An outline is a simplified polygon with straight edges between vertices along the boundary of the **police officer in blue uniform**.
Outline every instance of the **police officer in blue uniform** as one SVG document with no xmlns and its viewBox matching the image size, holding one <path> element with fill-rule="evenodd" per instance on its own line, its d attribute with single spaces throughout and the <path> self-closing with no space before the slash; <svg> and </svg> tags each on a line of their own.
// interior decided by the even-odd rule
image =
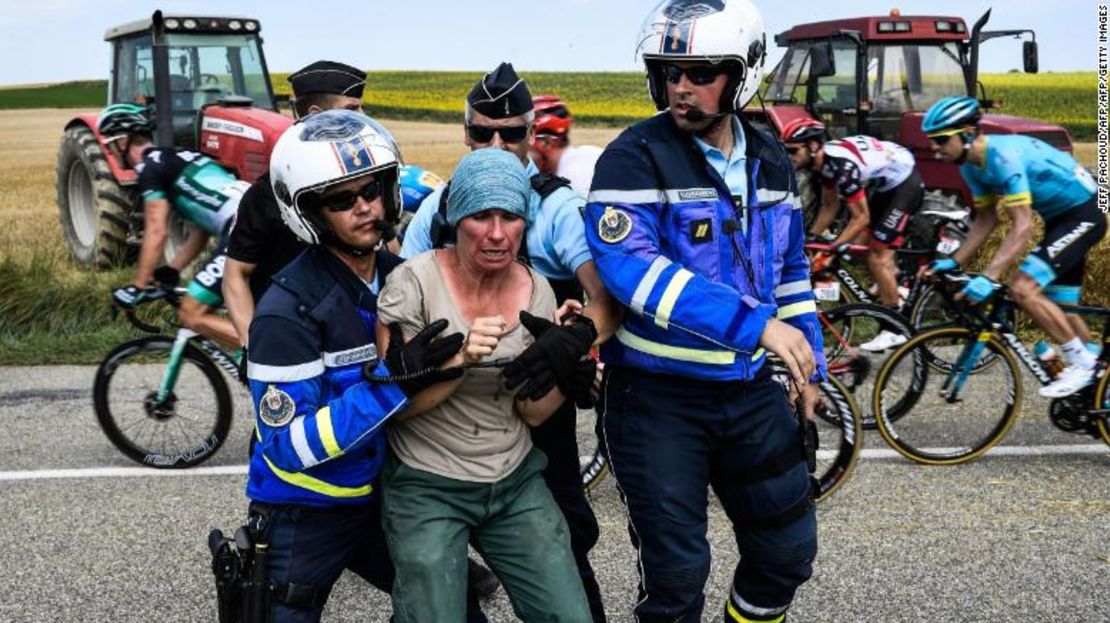
<svg viewBox="0 0 1110 623">
<path fill-rule="evenodd" d="M 642 574 L 635 614 L 640 621 L 699 621 L 704 607 L 703 587 L 710 568 L 710 550 L 706 540 L 708 488 L 712 487 L 733 525 L 740 556 L 723 616 L 729 621 L 782 621 L 798 587 L 810 577 L 816 552 L 816 522 L 799 426 L 783 389 L 770 378 L 766 355 L 773 352 L 788 366 L 808 417 L 816 400 L 816 382 L 826 374 L 804 246 L 804 228 L 791 164 L 780 143 L 747 123 L 738 112 L 754 96 L 763 72 L 765 36 L 762 17 L 749 0 L 673 0 L 661 3 L 644 23 L 638 52 L 644 58 L 650 93 L 661 114 L 632 126 L 611 143 L 598 162 L 586 210 L 586 235 L 604 285 L 629 310 L 619 331 L 600 348 L 607 369 L 604 428 L 614 474 L 626 501 Z"/>
<path fill-rule="evenodd" d="M 602 284 L 586 242 L 581 212 L 585 202 L 564 179 L 541 173 L 527 153 L 533 137 L 534 108 L 529 88 L 509 63 L 503 63 L 476 83 L 467 97 L 465 114 L 466 142 L 471 149 L 500 148 L 517 156 L 525 166 L 533 187 L 529 200 L 529 223 L 521 253 L 532 268 L 548 279 L 560 304 L 568 299 L 581 300 L 584 289 L 589 302 L 567 327 L 554 327 L 545 319 L 524 319 L 525 325 L 543 335 L 523 353 L 507 377 L 521 394 L 545 395 L 554 385 L 573 386 L 568 377 L 580 371 L 572 365 L 588 352 L 593 343 L 610 335 L 618 322 L 619 309 Z M 577 440 L 575 401 L 584 407 L 593 406 L 588 396 L 573 396 L 543 424 L 531 430 L 533 443 L 547 456 L 548 464 L 543 476 L 569 526 L 572 547 L 595 622 L 606 620 L 600 590 L 587 554 L 599 539 L 599 526 L 582 488 Z M 401 255 L 406 259 L 453 241 L 453 230 L 446 224 L 446 200 L 450 192 L 450 185 L 438 189 L 425 199 L 405 231 Z M 526 369 L 534 366 L 549 369 L 543 379 L 532 378 L 525 384 Z M 551 370 L 550 359 L 560 371 L 559 379 Z"/>
<path fill-rule="evenodd" d="M 390 135 L 371 119 L 352 111 L 332 110 L 307 117 L 287 130 L 275 145 L 270 167 L 271 182 L 285 225 L 310 247 L 279 273 L 259 304 L 251 324 L 248 375 L 256 412 L 256 438 L 249 469 L 247 492 L 255 541 L 269 547 L 264 563 L 271 588 L 269 613 L 275 623 L 318 621 L 330 589 L 346 567 L 384 591 L 391 591 L 394 573 L 381 527 L 376 480 L 387 450 L 382 424 L 408 404 L 407 398 L 429 385 L 461 375 L 461 369 L 439 371 L 397 384 L 371 384 L 364 379 L 364 368 L 378 377 L 437 367 L 461 349 L 462 334 L 439 337 L 447 321 L 435 322 L 407 343 L 379 358 L 374 341 L 376 295 L 388 272 L 401 261 L 382 249 L 382 235 L 399 217 L 398 152 Z M 484 620 L 471 597 L 472 620 Z"/>
</svg>

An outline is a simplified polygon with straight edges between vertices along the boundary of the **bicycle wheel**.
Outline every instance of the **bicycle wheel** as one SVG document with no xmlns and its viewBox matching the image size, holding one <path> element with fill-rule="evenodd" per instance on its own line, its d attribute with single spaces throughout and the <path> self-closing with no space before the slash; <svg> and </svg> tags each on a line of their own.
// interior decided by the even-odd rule
<svg viewBox="0 0 1110 623">
<path fill-rule="evenodd" d="M 578 414 L 578 423 L 577 434 L 579 453 L 580 472 L 583 489 L 590 494 L 609 474 L 609 463 L 604 448 L 603 437 L 600 430 L 600 419 L 596 411 L 592 409 L 579 409 Z"/>
<path fill-rule="evenodd" d="M 1018 416 L 1022 395 L 1018 365 L 1008 348 L 992 334 L 989 340 L 979 341 L 978 333 L 962 327 L 937 328 L 919 334 L 897 349 L 879 371 L 872 397 L 872 411 L 878 415 L 878 428 L 885 441 L 903 456 L 922 463 L 941 465 L 962 463 L 980 456 L 1003 438 Z M 890 416 L 889 406 L 908 391 L 916 366 L 915 353 L 925 357 L 930 353 L 938 354 L 936 364 L 939 370 L 926 369 L 923 388 L 913 409 L 896 418 Z M 983 357 L 989 355 L 1004 363 L 972 374 Z"/>
<path fill-rule="evenodd" d="M 863 431 L 857 405 L 845 386 L 835 376 L 830 376 L 827 381 L 821 383 L 815 421 L 817 425 L 819 442 L 817 456 L 817 468 L 815 472 L 816 488 L 815 500 L 819 502 L 829 497 L 847 481 L 857 463 L 862 445 Z"/>
<path fill-rule="evenodd" d="M 1108 445 L 1110 445 L 1110 406 L 1110 371 L 1106 371 L 1099 380 L 1096 387 L 1094 404 L 1096 424 L 1101 439 Z"/>
<path fill-rule="evenodd" d="M 93 392 L 95 410 L 99 424 L 109 439 L 124 455 L 143 465 L 160 468 L 186 468 L 202 463 L 214 454 L 228 437 L 232 418 L 231 398 L 227 384 L 216 365 L 196 347 L 187 343 L 175 366 L 170 367 L 175 339 L 165 336 L 152 336 L 129 341 L 117 347 L 103 360 L 97 371 Z"/>
<path fill-rule="evenodd" d="M 853 396 L 869 397 L 874 386 L 875 374 L 887 355 L 887 351 L 875 353 L 862 350 L 859 345 L 871 340 L 882 331 L 892 332 L 908 340 L 912 335 L 912 329 L 902 316 L 880 305 L 857 303 L 838 307 L 818 316 L 823 329 L 824 349 L 829 373 L 843 383 Z M 914 373 L 904 395 L 895 400 L 890 409 L 890 416 L 896 418 L 914 406 L 924 384 L 925 360 L 918 355 L 914 360 L 915 366 Z M 869 399 L 856 400 L 863 429 L 874 429 L 876 425 Z"/>
</svg>

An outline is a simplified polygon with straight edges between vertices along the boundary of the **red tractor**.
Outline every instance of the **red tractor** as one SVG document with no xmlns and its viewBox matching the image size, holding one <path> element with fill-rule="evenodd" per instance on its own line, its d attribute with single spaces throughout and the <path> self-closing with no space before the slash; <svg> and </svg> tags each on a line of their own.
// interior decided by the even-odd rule
<svg viewBox="0 0 1110 623">
<path fill-rule="evenodd" d="M 277 111 L 263 51 L 258 19 L 235 17 L 168 16 L 156 11 L 152 17 L 108 29 L 104 39 L 112 44 L 113 65 L 106 104 L 133 102 L 154 104 L 157 120 L 155 144 L 195 150 L 210 156 L 241 179 L 251 182 L 268 169 L 269 154 L 277 138 L 293 121 Z M 102 138 L 97 131 L 97 114 L 85 114 L 68 121 L 62 137 L 57 162 L 57 199 L 64 238 L 75 262 L 90 267 L 112 267 L 132 260 L 141 241 L 144 211 L 136 188 L 136 173 L 108 156 Z M 171 219 L 171 233 L 166 252 L 171 258 L 188 231 L 183 221 Z"/>
<path fill-rule="evenodd" d="M 745 111 L 755 122 L 780 128 L 797 117 L 808 116 L 823 120 L 834 137 L 863 134 L 900 143 L 912 151 L 927 188 L 968 206 L 971 197 L 955 166 L 935 158 L 919 125 L 926 109 L 945 95 L 978 95 L 986 109 L 999 105 L 987 99 L 978 77 L 979 44 L 993 38 L 1031 36 L 1023 45 L 1024 71 L 1036 74 L 1038 66 L 1035 36 L 1032 30 L 982 31 L 991 13 L 985 13 L 969 32 L 962 18 L 939 16 L 902 16 L 896 9 L 888 16 L 855 18 L 799 25 L 776 36 L 775 42 L 788 50 L 768 79 L 764 97 L 766 109 L 750 108 Z M 985 114 L 981 125 L 987 133 L 1032 135 L 1064 151 L 1072 151 L 1070 134 L 1060 126 L 1012 116 Z"/>
</svg>

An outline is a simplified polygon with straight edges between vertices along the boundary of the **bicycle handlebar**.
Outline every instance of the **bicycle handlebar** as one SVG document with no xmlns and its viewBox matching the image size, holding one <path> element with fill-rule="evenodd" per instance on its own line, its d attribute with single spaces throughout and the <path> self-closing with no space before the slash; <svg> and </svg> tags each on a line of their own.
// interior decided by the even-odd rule
<svg viewBox="0 0 1110 623">
<path fill-rule="evenodd" d="M 155 286 L 151 286 L 144 290 L 144 296 L 134 307 L 124 308 L 117 305 L 112 306 L 115 312 L 122 311 L 130 324 L 136 328 L 146 333 L 157 334 L 163 333 L 163 328 L 145 322 L 137 317 L 138 307 L 146 303 L 163 300 L 176 308 L 186 292 L 184 288 L 177 287 L 170 289 L 165 289 Z"/>
</svg>

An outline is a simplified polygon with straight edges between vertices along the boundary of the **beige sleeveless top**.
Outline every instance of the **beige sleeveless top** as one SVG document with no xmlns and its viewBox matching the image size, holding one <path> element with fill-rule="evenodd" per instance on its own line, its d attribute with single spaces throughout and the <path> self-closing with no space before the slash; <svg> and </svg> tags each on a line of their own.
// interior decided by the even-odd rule
<svg viewBox="0 0 1110 623">
<path fill-rule="evenodd" d="M 513 411 L 513 394 L 502 387 L 501 369 L 469 369 L 457 390 L 437 407 L 403 422 L 393 421 L 386 428 L 392 449 L 405 465 L 450 478 L 474 482 L 497 482 L 518 467 L 532 446 L 527 424 Z M 404 336 L 408 339 L 436 319 L 446 318 L 450 326 L 440 335 L 468 331 L 468 325 L 449 294 L 432 250 L 409 260 L 392 271 L 377 300 L 378 318 L 384 323 L 401 322 Z M 539 317 L 551 318 L 556 308 L 554 293 L 544 277 L 529 269 L 534 286 L 527 311 Z M 533 342 L 531 334 L 518 322 L 499 342 L 490 359 L 514 358 Z"/>
</svg>

